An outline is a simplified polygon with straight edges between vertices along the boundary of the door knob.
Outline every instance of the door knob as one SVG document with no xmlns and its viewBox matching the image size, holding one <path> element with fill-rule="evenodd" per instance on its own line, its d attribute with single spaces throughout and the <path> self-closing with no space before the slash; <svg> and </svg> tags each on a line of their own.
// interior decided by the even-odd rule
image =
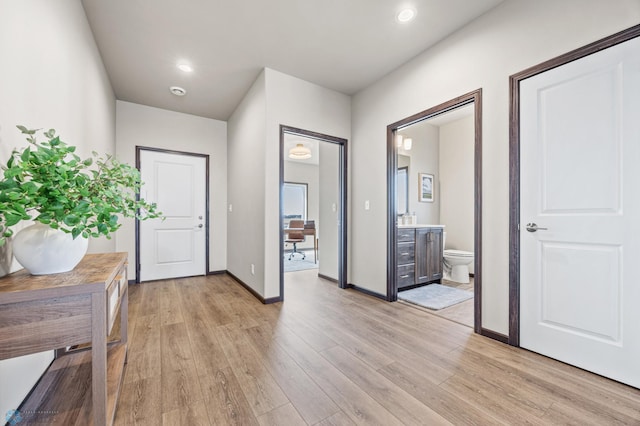
<svg viewBox="0 0 640 426">
<path fill-rule="evenodd" d="M 529 232 L 535 232 L 539 230 L 548 230 L 548 228 L 544 228 L 538 227 L 539 226 L 535 223 L 527 223 L 526 226 L 526 230 Z"/>
<path fill-rule="evenodd" d="M 202 228 L 203 226 L 203 224 L 201 224 L 197 225 L 198 228 Z"/>
</svg>

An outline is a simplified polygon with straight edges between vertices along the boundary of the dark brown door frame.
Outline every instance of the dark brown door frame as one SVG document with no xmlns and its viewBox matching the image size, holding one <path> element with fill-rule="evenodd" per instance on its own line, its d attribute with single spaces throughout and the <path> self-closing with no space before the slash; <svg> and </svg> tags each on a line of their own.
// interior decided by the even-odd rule
<svg viewBox="0 0 640 426">
<path fill-rule="evenodd" d="M 141 151 L 150 151 L 162 153 L 179 155 L 200 157 L 205 158 L 205 234 L 205 275 L 210 274 L 209 267 L 209 218 L 210 214 L 209 199 L 210 183 L 209 164 L 209 155 L 182 151 L 164 149 L 152 147 L 135 146 L 135 167 L 141 172 L 141 165 L 140 161 Z M 135 257 L 136 255 L 135 270 L 136 274 L 135 283 L 140 283 L 140 222 L 137 218 L 135 221 Z M 139 198 L 140 193 L 135 196 Z"/>
<path fill-rule="evenodd" d="M 338 239 L 339 243 L 338 252 L 338 284 L 339 288 L 348 288 L 347 279 L 347 190 L 348 148 L 346 139 L 340 138 L 306 130 L 284 125 L 280 125 L 279 188 L 279 206 L 280 212 L 279 217 L 283 217 L 283 195 L 284 173 L 284 140 L 285 134 L 291 134 L 313 139 L 323 142 L 332 143 L 339 146 L 339 192 L 340 206 L 338 214 L 340 223 L 338 231 Z M 283 221 L 279 220 L 280 238 L 279 248 L 280 258 L 280 296 L 275 300 L 280 301 L 284 300 L 284 262 L 282 254 L 284 250 L 284 234 Z"/>
<path fill-rule="evenodd" d="M 397 147 L 395 141 L 396 131 L 410 125 L 439 115 L 468 104 L 474 103 L 475 152 L 474 169 L 474 196 L 475 200 L 474 221 L 474 332 L 502 340 L 496 334 L 482 328 L 481 322 L 482 272 L 482 135 L 482 89 L 478 89 L 418 113 L 387 126 L 387 203 L 388 207 L 387 240 L 387 300 L 392 302 L 397 300 L 397 258 L 396 223 L 397 219 L 396 190 Z"/>
<path fill-rule="evenodd" d="M 520 346 L 520 234 L 519 230 L 520 210 L 520 82 L 526 79 L 624 42 L 640 36 L 640 24 L 542 63 L 510 76 L 510 102 L 509 163 L 510 182 L 509 233 L 509 330 L 508 343 L 513 346 Z"/>
</svg>

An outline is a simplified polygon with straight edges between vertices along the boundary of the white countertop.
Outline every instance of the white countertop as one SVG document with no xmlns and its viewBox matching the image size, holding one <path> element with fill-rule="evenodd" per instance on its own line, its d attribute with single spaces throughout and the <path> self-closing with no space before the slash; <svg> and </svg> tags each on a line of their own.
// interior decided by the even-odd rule
<svg viewBox="0 0 640 426">
<path fill-rule="evenodd" d="M 397 228 L 401 229 L 408 228 L 444 228 L 445 226 L 446 225 L 434 224 L 415 224 L 413 225 L 397 225 Z"/>
</svg>

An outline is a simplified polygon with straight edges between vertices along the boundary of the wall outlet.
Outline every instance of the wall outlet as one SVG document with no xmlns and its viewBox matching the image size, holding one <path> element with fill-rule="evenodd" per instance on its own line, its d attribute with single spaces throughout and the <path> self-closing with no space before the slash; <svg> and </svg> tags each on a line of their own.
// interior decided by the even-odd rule
<svg viewBox="0 0 640 426">
<path fill-rule="evenodd" d="M 251 269 L 251 274 L 254 275 L 255 275 L 255 265 L 253 264 L 252 263 L 250 267 Z"/>
<path fill-rule="evenodd" d="M 370 201 L 368 200 L 366 200 L 364 204 L 364 206 L 365 210 L 369 210 L 370 208 Z"/>
<path fill-rule="evenodd" d="M 229 204 L 229 208 L 228 206 L 229 212 L 232 212 L 233 209 L 232 204 Z"/>
</svg>

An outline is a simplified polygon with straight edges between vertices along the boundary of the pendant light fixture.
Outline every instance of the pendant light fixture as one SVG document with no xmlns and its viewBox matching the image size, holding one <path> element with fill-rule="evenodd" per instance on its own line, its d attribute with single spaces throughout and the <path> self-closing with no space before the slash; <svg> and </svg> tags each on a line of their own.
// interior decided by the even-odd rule
<svg viewBox="0 0 640 426">
<path fill-rule="evenodd" d="M 289 158 L 301 160 L 307 159 L 311 158 L 311 150 L 303 145 L 302 143 L 299 143 L 294 147 L 289 150 Z"/>
</svg>

